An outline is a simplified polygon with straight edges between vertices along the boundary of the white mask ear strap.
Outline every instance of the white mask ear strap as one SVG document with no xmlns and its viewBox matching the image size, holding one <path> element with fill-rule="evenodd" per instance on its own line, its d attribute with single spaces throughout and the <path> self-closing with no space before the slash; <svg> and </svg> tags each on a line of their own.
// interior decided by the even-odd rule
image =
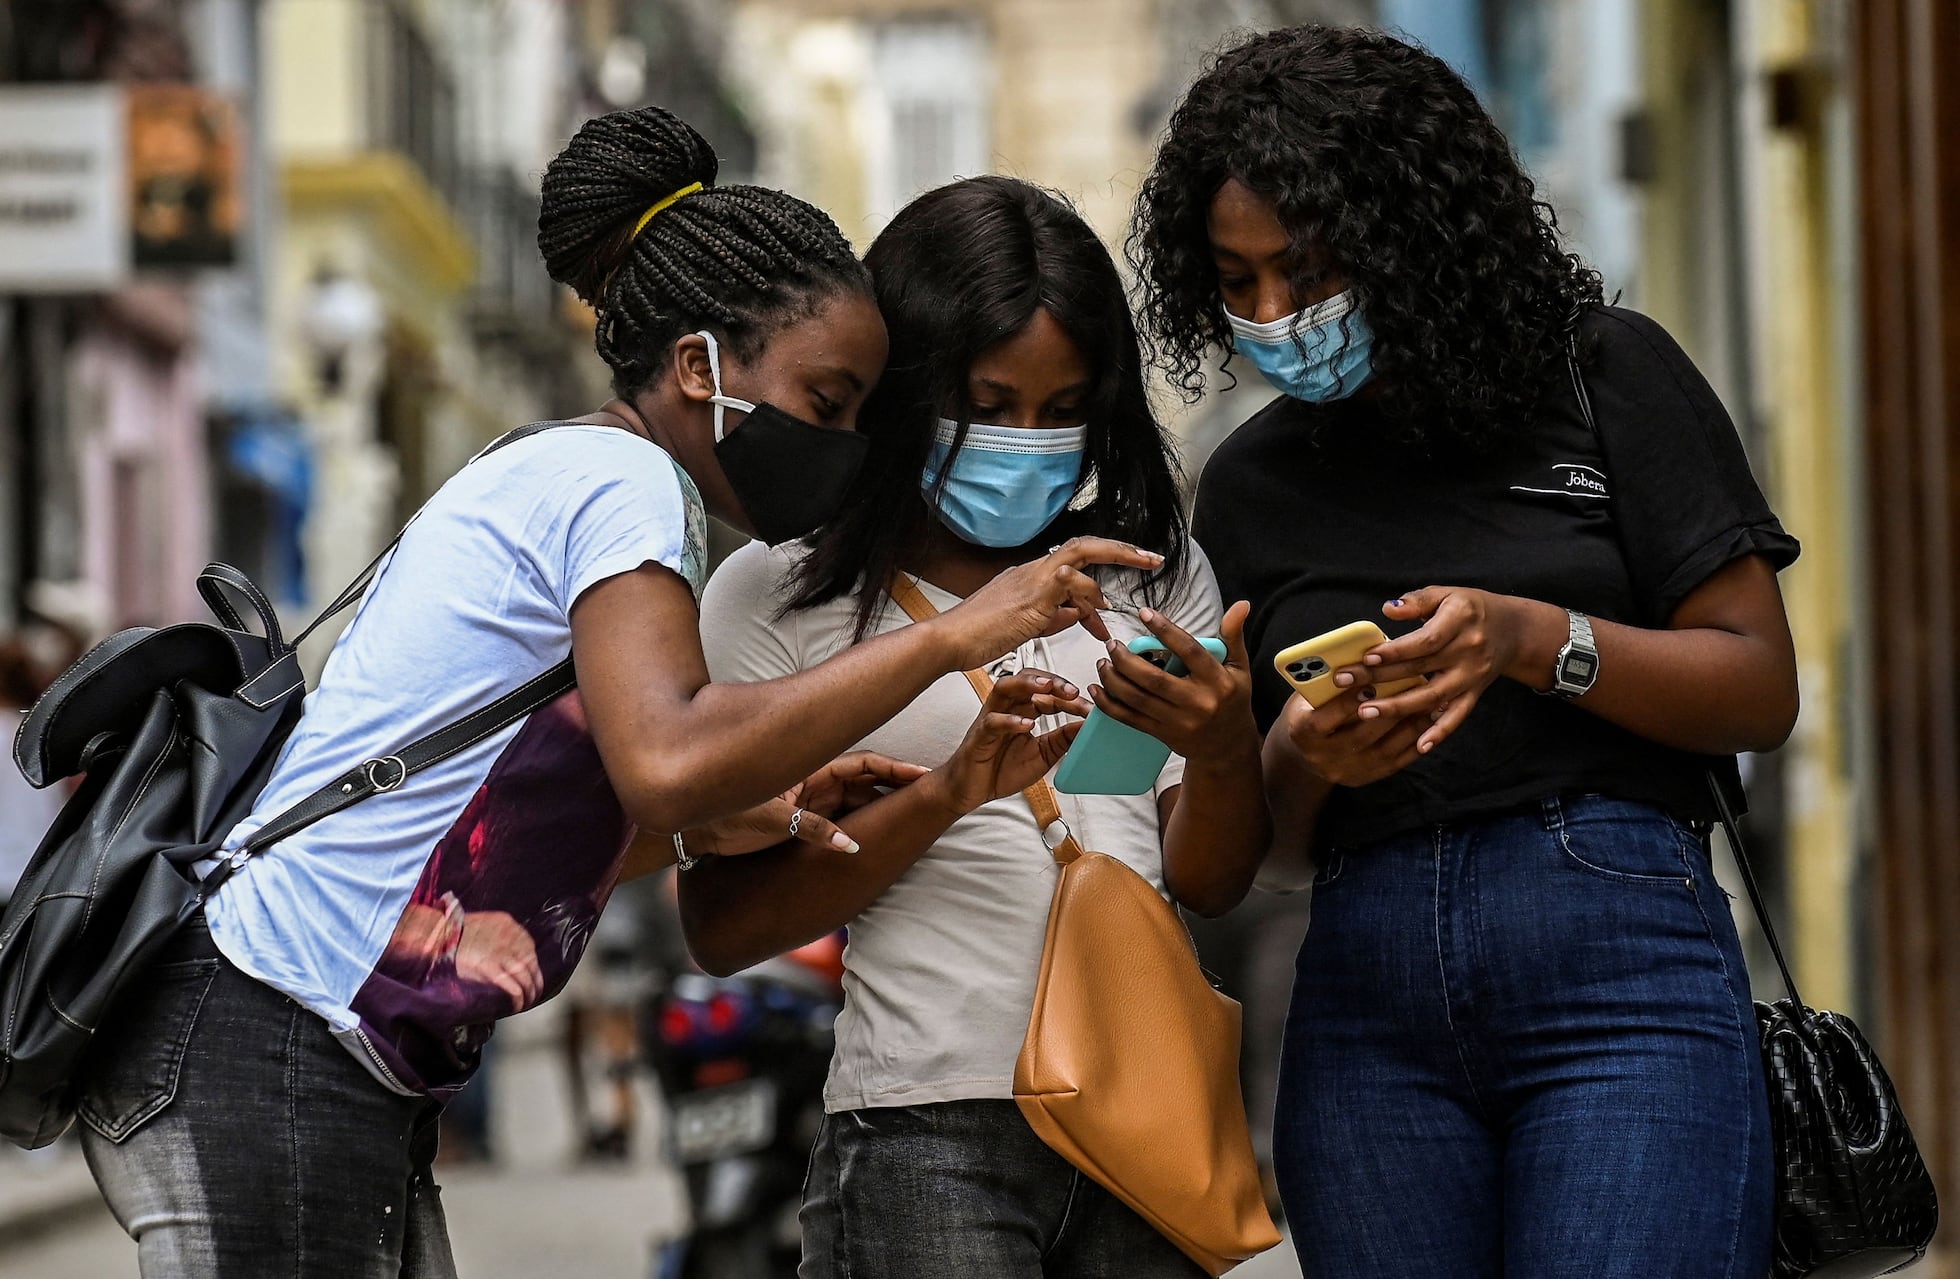
<svg viewBox="0 0 1960 1279">
<path fill-rule="evenodd" d="M 710 331 L 702 330 L 695 335 L 705 338 L 710 364 L 713 392 L 711 398 L 714 408 L 715 443 L 719 443 L 724 437 L 724 416 L 726 408 L 732 408 L 745 413 L 752 413 L 755 407 L 752 403 L 726 396 L 722 392 L 717 339 Z"/>
</svg>

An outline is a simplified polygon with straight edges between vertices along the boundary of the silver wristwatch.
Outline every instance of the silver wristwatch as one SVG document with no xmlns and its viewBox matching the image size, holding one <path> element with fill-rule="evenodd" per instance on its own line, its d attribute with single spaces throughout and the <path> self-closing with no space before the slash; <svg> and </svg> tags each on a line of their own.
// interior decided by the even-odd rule
<svg viewBox="0 0 1960 1279">
<path fill-rule="evenodd" d="M 1550 695 L 1570 699 L 1584 695 L 1593 687 L 1598 674 L 1599 660 L 1591 623 L 1587 615 L 1568 609 L 1569 637 L 1555 658 L 1552 687 L 1548 691 Z"/>
</svg>

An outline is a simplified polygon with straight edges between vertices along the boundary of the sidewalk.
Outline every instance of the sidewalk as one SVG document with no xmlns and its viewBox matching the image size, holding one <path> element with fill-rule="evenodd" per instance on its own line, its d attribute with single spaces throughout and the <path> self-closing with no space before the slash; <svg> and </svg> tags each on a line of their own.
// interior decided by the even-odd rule
<svg viewBox="0 0 1960 1279">
<path fill-rule="evenodd" d="M 80 1151 L 70 1138 L 40 1151 L 24 1152 L 0 1145 L 0 1253 L 62 1228 L 101 1209 L 99 1195 Z"/>
</svg>

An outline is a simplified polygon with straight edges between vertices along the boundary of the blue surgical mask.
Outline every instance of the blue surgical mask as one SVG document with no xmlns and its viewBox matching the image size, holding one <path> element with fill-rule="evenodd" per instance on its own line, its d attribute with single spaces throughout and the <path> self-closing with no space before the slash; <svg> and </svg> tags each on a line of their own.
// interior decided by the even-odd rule
<svg viewBox="0 0 1960 1279">
<path fill-rule="evenodd" d="M 1038 537 L 1067 507 L 1079 479 L 1087 441 L 1087 426 L 1058 429 L 1024 429 L 975 425 L 967 428 L 966 437 L 936 496 L 938 518 L 963 539 L 978 545 L 1001 548 L 1022 546 Z M 940 419 L 922 487 L 930 503 L 959 433 L 958 422 Z"/>
<path fill-rule="evenodd" d="M 1372 330 L 1355 306 L 1351 291 L 1344 291 L 1313 306 L 1268 323 L 1258 324 L 1227 313 L 1234 351 L 1246 356 L 1272 386 L 1290 396 L 1311 403 L 1322 403 L 1351 396 L 1372 377 Z"/>
</svg>

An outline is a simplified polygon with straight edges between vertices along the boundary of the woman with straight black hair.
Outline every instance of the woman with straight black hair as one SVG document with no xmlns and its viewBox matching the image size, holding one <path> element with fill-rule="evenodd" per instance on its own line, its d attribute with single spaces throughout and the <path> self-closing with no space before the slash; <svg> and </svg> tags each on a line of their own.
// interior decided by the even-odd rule
<svg viewBox="0 0 1960 1279">
<path fill-rule="evenodd" d="M 1797 716 L 1796 664 L 1775 574 L 1798 554 L 1757 488 L 1733 425 L 1690 359 L 1652 319 L 1602 302 L 1600 277 L 1562 246 L 1554 217 L 1469 85 L 1433 54 L 1381 32 L 1310 25 L 1253 36 L 1224 51 L 1179 103 L 1139 199 L 1133 243 L 1149 327 L 1173 382 L 1195 396 L 1218 348 L 1284 392 L 1218 448 L 1200 484 L 1195 529 L 1227 589 L 1253 600 L 1254 683 L 1275 832 L 1273 867 L 1311 862 L 1314 897 L 1284 1048 L 1274 1144 L 1280 1189 L 1305 1273 L 1335 1277 L 1760 1276 L 1768 1272 L 1772 1193 L 1767 1105 L 1743 951 L 1707 850 L 1711 778 L 1737 786 L 1736 752 L 1775 749 Z M 1344 625 L 1378 618 L 1392 637 L 1333 674 L 1338 691 L 1309 706 L 1272 666 L 1280 652 Z"/>
<path fill-rule="evenodd" d="M 987 420 L 973 409 L 1001 403 L 994 387 L 969 384 L 970 365 L 980 352 L 1019 331 L 1041 312 L 1066 334 L 1092 376 L 1062 404 L 1062 417 L 1088 424 L 1076 483 L 1040 527 L 1005 529 L 981 544 L 1000 561 L 1089 529 L 1164 553 L 1166 564 L 1141 584 L 1145 602 L 1153 602 L 1180 576 L 1189 552 L 1176 457 L 1148 402 L 1136 329 L 1113 266 L 1091 229 L 1051 194 L 1012 178 L 986 175 L 921 196 L 878 237 L 866 257 L 893 343 L 885 380 L 868 405 L 859 430 L 871 441 L 864 464 L 837 517 L 826 525 L 797 564 L 791 608 L 810 608 L 847 596 L 854 600 L 855 635 L 867 635 L 886 598 L 881 587 L 911 554 L 930 541 L 946 542 L 945 526 L 914 482 L 932 463 L 941 486 L 955 473 L 968 424 Z M 956 422 L 945 438 L 919 428 L 929 412 Z M 998 544 L 1009 532 L 1021 535 L 1016 543 Z"/>
<path fill-rule="evenodd" d="M 1166 741 L 1176 753 L 1143 795 L 1060 795 L 1064 816 L 1085 847 L 1120 858 L 1179 903 L 1207 915 L 1226 911 L 1247 891 L 1267 833 L 1239 604 L 1224 614 L 1205 558 L 1185 541 L 1172 448 L 1147 405 L 1137 340 L 1121 281 L 1105 246 L 1061 198 L 1019 180 L 985 176 L 928 192 L 897 215 L 866 256 L 893 345 L 887 374 L 860 417 L 869 455 L 844 509 L 804 547 L 746 547 L 718 571 L 703 598 L 703 630 L 716 679 L 772 679 L 812 666 L 862 640 L 910 630 L 890 591 L 912 587 L 939 611 L 985 589 L 1016 561 L 1069 534 L 1120 538 L 1164 551 L 1162 569 L 1106 580 L 1108 645 L 1072 631 L 1030 641 L 987 669 L 995 684 L 984 706 L 962 676 L 942 678 L 860 746 L 934 767 L 924 778 L 839 820 L 866 850 L 847 859 L 790 846 L 701 867 L 681 878 L 681 905 L 690 948 L 710 971 L 730 971 L 848 924 L 846 999 L 804 1206 L 804 1276 L 866 1279 L 1191 1276 L 1200 1272 L 1146 1221 L 1040 1141 L 1011 1100 L 1014 1067 L 1030 1018 L 1056 868 L 1022 790 L 1047 774 L 1080 728 L 1050 711 L 1085 713 L 1091 704 Z M 1179 680 L 1129 652 L 1121 641 L 1152 633 L 1192 669 Z M 1220 663 L 1194 641 L 1217 633 L 1228 648 Z"/>
</svg>

